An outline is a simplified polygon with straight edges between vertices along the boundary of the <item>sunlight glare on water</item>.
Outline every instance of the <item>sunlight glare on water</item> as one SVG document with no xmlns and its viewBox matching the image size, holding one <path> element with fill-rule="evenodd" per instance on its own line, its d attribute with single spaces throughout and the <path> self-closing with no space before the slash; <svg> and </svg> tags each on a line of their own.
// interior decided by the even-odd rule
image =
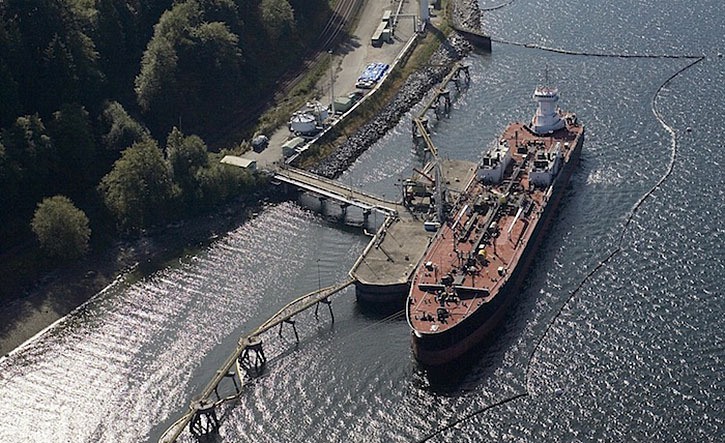
<svg viewBox="0 0 725 443">
<path fill-rule="evenodd" d="M 414 364 L 405 317 L 372 314 L 357 304 L 351 287 L 333 299 L 334 325 L 324 310 L 318 321 L 310 311 L 298 316 L 299 347 L 289 332 L 264 336 L 270 360 L 267 374 L 248 385 L 240 401 L 221 407 L 220 441 L 295 442 L 324 441 L 416 442 L 463 417 L 472 416 L 429 440 L 434 442 L 529 441 L 720 441 L 724 428 L 723 376 L 725 337 L 720 326 L 723 314 L 725 187 L 723 172 L 725 72 L 722 58 L 710 54 L 724 52 L 723 15 L 718 2 L 703 0 L 688 2 L 518 1 L 483 16 L 485 29 L 499 39 L 588 52 L 634 54 L 708 54 L 708 58 L 677 76 L 660 94 L 656 107 L 677 135 L 677 155 L 672 175 L 641 206 L 622 236 L 622 228 L 635 204 L 667 171 L 672 154 L 671 137 L 650 110 L 659 86 L 692 59 L 641 59 L 568 55 L 495 43 L 491 54 L 470 56 L 472 87 L 454 102 L 451 118 L 435 123 L 433 139 L 443 156 L 475 161 L 511 120 L 528 120 L 533 112 L 531 94 L 546 67 L 561 91 L 560 107 L 576 112 L 587 128 L 582 159 L 521 291 L 501 325 L 456 375 L 437 380 Z M 265 206 L 260 213 L 209 246 L 137 281 L 122 280 L 32 342 L 0 361 L 0 441 L 154 441 L 180 415 L 226 357 L 242 333 L 258 325 L 295 296 L 342 280 L 369 239 L 356 229 L 343 229 L 295 203 Z M 361 157 L 339 180 L 392 199 L 400 193 L 399 182 L 421 163 L 411 144 L 410 115 Z M 596 265 L 618 247 L 622 248 L 567 302 L 570 294 Z M 314 197 L 302 202 L 314 208 Z"/>
</svg>

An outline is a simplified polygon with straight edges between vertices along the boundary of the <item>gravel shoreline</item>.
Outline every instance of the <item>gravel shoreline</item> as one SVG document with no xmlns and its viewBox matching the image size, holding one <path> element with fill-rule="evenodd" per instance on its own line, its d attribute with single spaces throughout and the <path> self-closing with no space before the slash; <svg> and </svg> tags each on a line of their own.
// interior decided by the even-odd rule
<svg viewBox="0 0 725 443">
<path fill-rule="evenodd" d="M 138 238 L 131 240 L 119 240 L 106 250 L 92 254 L 74 263 L 60 267 L 42 278 L 36 285 L 14 299 L 4 300 L 0 314 L 0 358 L 13 350 L 102 291 L 122 275 L 132 271 L 138 271 L 139 275 L 147 275 L 181 254 L 186 249 L 203 248 L 218 236 L 230 231 L 249 218 L 252 213 L 277 197 L 270 196 L 274 190 L 267 187 L 245 199 L 233 202 L 220 209 L 218 213 L 198 217 L 179 223 L 173 223 L 165 227 L 151 230 Z"/>
</svg>

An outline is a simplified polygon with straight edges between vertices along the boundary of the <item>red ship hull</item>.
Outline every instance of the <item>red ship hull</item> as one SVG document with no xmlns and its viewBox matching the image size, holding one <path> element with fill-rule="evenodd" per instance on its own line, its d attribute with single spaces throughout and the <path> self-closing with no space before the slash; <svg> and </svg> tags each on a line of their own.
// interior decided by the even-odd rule
<svg viewBox="0 0 725 443">
<path fill-rule="evenodd" d="M 546 149 L 566 143 L 562 166 L 548 187 L 537 189 L 528 182 L 534 174 L 518 171 L 511 181 L 518 181 L 506 188 L 520 207 L 529 209 L 529 214 L 508 203 L 493 205 L 495 213 L 484 216 L 475 213 L 468 215 L 479 192 L 497 192 L 501 187 L 472 184 L 464 195 L 464 203 L 460 203 L 454 212 L 459 214 L 438 233 L 412 281 L 406 311 L 412 331 L 414 356 L 422 365 L 435 366 L 447 364 L 467 353 L 488 336 L 501 320 L 520 288 L 581 155 L 585 129 L 577 124 L 544 136 L 538 136 L 517 123 L 504 131 L 504 139 L 509 136 L 512 143 L 529 146 L 529 152 L 513 159 L 513 168 L 524 169 L 532 157 L 531 145 Z M 497 222 L 509 227 L 507 234 L 500 230 L 487 237 L 487 230 Z M 518 212 L 515 217 L 508 212 Z"/>
</svg>

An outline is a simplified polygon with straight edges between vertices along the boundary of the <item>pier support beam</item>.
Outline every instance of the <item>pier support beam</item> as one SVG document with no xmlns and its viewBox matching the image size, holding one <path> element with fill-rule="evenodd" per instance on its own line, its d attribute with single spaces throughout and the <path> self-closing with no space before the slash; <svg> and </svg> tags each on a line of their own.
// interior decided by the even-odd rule
<svg viewBox="0 0 725 443">
<path fill-rule="evenodd" d="M 345 223 L 343 222 L 345 221 L 347 214 L 347 210 L 350 205 L 349 203 L 342 203 L 340 204 L 341 208 L 341 218 L 340 216 L 341 222 Z"/>
<path fill-rule="evenodd" d="M 424 135 L 420 133 L 416 120 L 418 120 L 423 128 L 428 129 L 428 123 L 429 121 L 427 117 L 420 117 L 416 119 L 413 119 L 412 126 L 412 136 L 414 141 L 416 141 L 420 140 L 423 136 Z"/>
<path fill-rule="evenodd" d="M 362 212 L 363 218 L 363 226 L 367 226 L 369 221 L 369 217 L 372 211 L 373 210 L 368 209 L 364 209 Z"/>
<path fill-rule="evenodd" d="M 235 372 L 227 372 L 224 376 L 224 378 L 231 378 L 234 385 L 236 394 L 238 394 L 242 391 L 236 380 L 237 376 Z M 216 396 L 217 400 L 221 400 L 221 397 L 218 391 L 219 385 L 217 384 L 214 388 L 214 392 Z"/>
<path fill-rule="evenodd" d="M 335 319 L 334 320 L 334 315 L 331 306 L 331 300 L 328 299 L 330 298 L 325 298 L 316 304 L 315 309 L 315 317 L 318 318 L 319 303 L 327 304 L 331 318 L 331 322 L 334 323 Z"/>
<path fill-rule="evenodd" d="M 263 350 L 261 337 L 249 337 L 245 347 L 239 359 L 239 363 L 242 368 L 244 368 L 249 375 L 255 377 L 261 375 L 264 370 L 267 361 Z"/>
<path fill-rule="evenodd" d="M 459 91 L 464 88 L 468 88 L 471 79 L 470 74 L 469 66 L 460 66 L 452 79 L 456 87 L 456 90 Z"/>
<path fill-rule="evenodd" d="M 446 117 L 450 115 L 451 101 L 450 94 L 450 90 L 444 90 L 439 92 L 436 100 L 436 104 L 434 109 L 436 117 L 439 121 L 442 115 Z"/>
<path fill-rule="evenodd" d="M 193 404 L 195 410 L 194 414 L 189 424 L 189 429 L 192 435 L 198 438 L 204 436 L 208 435 L 217 431 L 219 427 L 219 420 L 217 416 L 214 403 L 203 399 Z"/>
<path fill-rule="evenodd" d="M 299 344 L 299 338 L 298 333 L 296 329 L 296 321 L 291 319 L 286 319 L 278 325 L 281 327 L 279 328 L 278 335 L 281 336 L 282 334 L 283 325 L 286 323 L 291 324 L 293 329 L 296 340 L 296 343 Z"/>
</svg>

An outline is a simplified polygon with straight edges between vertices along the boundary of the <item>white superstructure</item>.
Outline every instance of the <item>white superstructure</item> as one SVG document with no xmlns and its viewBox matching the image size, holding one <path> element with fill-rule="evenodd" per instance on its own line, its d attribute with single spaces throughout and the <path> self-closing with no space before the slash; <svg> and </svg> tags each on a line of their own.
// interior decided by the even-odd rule
<svg viewBox="0 0 725 443">
<path fill-rule="evenodd" d="M 541 187 L 546 187 L 550 185 L 561 168 L 563 161 L 563 155 L 560 142 L 556 142 L 555 146 L 548 150 L 538 150 L 535 155 L 533 164 L 529 172 L 529 181 L 531 185 Z M 568 149 L 568 142 L 564 145 Z"/>
<path fill-rule="evenodd" d="M 557 105 L 559 97 L 557 88 L 542 86 L 544 87 L 537 87 L 533 95 L 533 99 L 537 102 L 538 106 L 531 123 L 531 129 L 537 134 L 541 135 L 550 133 L 565 127 L 565 123 L 558 112 Z"/>
<path fill-rule="evenodd" d="M 512 159 L 511 150 L 508 141 L 501 139 L 498 145 L 490 149 L 483 157 L 478 170 L 478 178 L 485 183 L 494 184 L 500 183 L 503 179 L 504 173 Z"/>
</svg>

